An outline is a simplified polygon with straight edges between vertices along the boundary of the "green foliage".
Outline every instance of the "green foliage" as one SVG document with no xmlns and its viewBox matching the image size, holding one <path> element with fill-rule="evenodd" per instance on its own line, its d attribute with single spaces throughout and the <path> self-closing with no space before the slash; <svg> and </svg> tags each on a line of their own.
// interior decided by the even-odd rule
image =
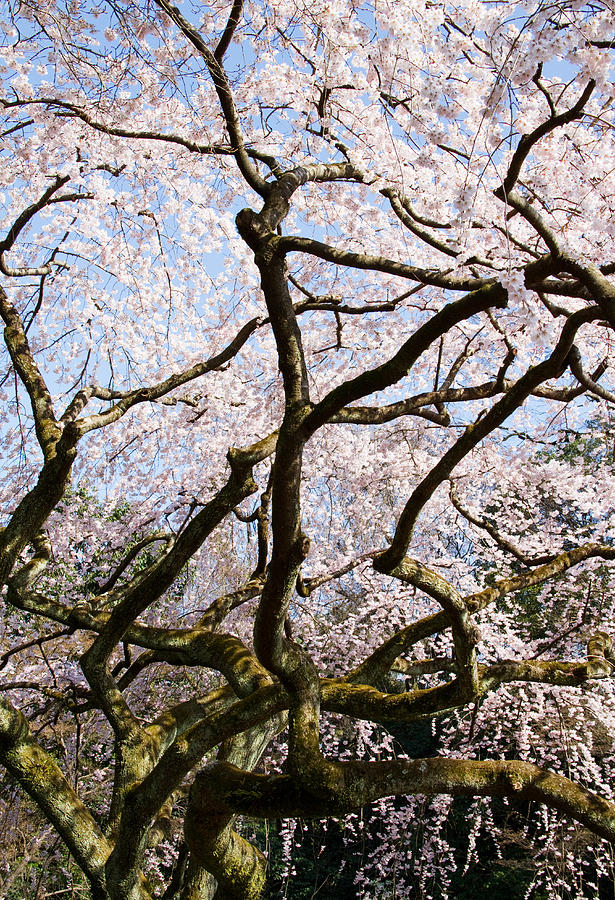
<svg viewBox="0 0 615 900">
<path fill-rule="evenodd" d="M 610 424 L 594 419 L 589 419 L 586 424 L 586 431 L 566 431 L 564 442 L 558 443 L 556 450 L 551 449 L 538 452 L 537 459 L 556 459 L 571 463 L 576 466 L 581 465 L 585 467 L 595 468 L 599 465 L 615 465 L 615 445 L 610 434 Z"/>
</svg>

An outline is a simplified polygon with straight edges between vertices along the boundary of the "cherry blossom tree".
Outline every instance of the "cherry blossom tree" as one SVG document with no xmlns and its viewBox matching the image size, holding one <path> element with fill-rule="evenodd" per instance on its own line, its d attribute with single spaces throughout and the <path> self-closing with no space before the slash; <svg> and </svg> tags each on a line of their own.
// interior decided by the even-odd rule
<svg viewBox="0 0 615 900">
<path fill-rule="evenodd" d="M 33 850 L 42 859 L 41 834 L 96 900 L 258 898 L 266 881 L 267 859 L 242 820 L 283 820 L 289 836 L 296 817 L 352 816 L 375 801 L 390 832 L 356 881 L 358 896 L 387 896 L 386 869 L 427 897 L 434 872 L 443 897 L 454 858 L 443 831 L 454 796 L 469 797 L 468 861 L 482 829 L 497 835 L 490 801 L 532 804 L 542 880 L 559 897 L 585 890 L 579 861 L 591 844 L 599 858 L 615 839 L 613 641 L 615 618 L 610 561 L 615 558 L 612 436 L 615 240 L 614 23 L 610 0 L 416 2 L 412 0 L 225 2 L 147 0 L 8 0 L 2 22 L 0 311 L 4 324 L 0 562 L 3 606 L 0 758 L 11 784 L 24 790 Z M 421 759 L 395 751 L 391 734 L 439 722 L 438 754 Z M 399 836 L 427 803 L 430 827 L 418 856 Z"/>
</svg>

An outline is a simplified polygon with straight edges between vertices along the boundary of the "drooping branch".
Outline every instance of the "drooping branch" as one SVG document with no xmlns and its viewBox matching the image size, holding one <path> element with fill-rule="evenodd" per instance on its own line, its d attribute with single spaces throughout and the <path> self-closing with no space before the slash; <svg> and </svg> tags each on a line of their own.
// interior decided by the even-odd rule
<svg viewBox="0 0 615 900">
<path fill-rule="evenodd" d="M 573 374 L 585 390 L 611 403 L 615 402 L 615 394 L 602 386 L 597 381 L 595 375 L 590 375 L 584 371 L 581 355 L 578 347 L 573 345 L 570 354 L 570 368 Z M 606 363 L 603 369 L 606 370 Z"/>
<path fill-rule="evenodd" d="M 473 613 L 483 609 L 507 595 L 545 582 L 562 574 L 580 563 L 592 558 L 615 560 L 615 549 L 609 545 L 590 542 L 571 550 L 558 554 L 545 563 L 529 571 L 496 581 L 494 585 L 464 597 L 463 600 L 469 613 Z M 417 643 L 451 627 L 447 613 L 443 611 L 421 619 L 396 632 L 379 646 L 360 664 L 347 674 L 345 680 L 353 684 L 378 685 L 401 656 Z M 439 595 L 451 589 L 444 579 L 412 560 L 407 560 L 418 587 L 437 600 Z M 379 562 L 376 555 L 375 563 Z"/>
<path fill-rule="evenodd" d="M 466 603 L 460 593 L 446 580 L 417 561 L 406 556 L 389 574 L 403 582 L 410 584 L 437 600 L 446 614 L 453 636 L 457 666 L 457 674 L 460 689 L 469 697 L 475 696 L 479 689 L 476 649 L 480 634 L 473 622 Z M 373 565 L 378 569 L 378 556 Z"/>
<path fill-rule="evenodd" d="M 408 230 L 422 241 L 447 256 L 456 258 L 460 255 L 460 251 L 456 249 L 440 237 L 435 235 L 422 225 L 418 217 L 413 213 L 408 199 L 395 189 L 386 188 L 381 191 L 382 195 L 388 199 L 392 209 L 395 214 Z M 474 256 L 464 262 L 465 266 L 479 265 L 485 268 L 493 268 L 493 264 L 488 259 Z"/>
<path fill-rule="evenodd" d="M 37 98 L 19 98 L 14 100 L 0 99 L 0 106 L 6 109 L 36 105 L 59 111 L 55 114 L 60 118 L 76 118 L 88 125 L 92 130 L 115 137 L 174 145 L 193 153 L 205 156 L 234 156 L 235 152 L 230 143 L 204 144 L 177 133 L 145 129 L 136 129 L 103 122 L 96 118 L 85 108 L 57 97 L 41 97 Z M 279 168 L 276 159 L 269 154 L 247 146 L 245 151 L 249 158 L 267 165 L 276 174 Z M 90 199 L 90 194 L 83 193 L 65 197 L 64 200 Z M 118 170 L 102 165 L 96 168 L 109 171 L 113 174 L 119 174 Z M 34 124 L 31 118 L 26 123 L 16 126 L 16 130 Z"/>
</svg>

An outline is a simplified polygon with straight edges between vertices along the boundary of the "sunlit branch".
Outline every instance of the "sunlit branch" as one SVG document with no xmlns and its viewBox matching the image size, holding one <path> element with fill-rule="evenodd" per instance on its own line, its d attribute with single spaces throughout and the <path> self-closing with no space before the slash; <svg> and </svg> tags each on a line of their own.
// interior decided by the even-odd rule
<svg viewBox="0 0 615 900">
<path fill-rule="evenodd" d="M 587 668 L 588 676 L 594 678 L 603 678 L 615 675 L 615 655 L 612 639 L 610 635 L 603 631 L 599 631 L 590 638 L 587 645 Z"/>
<path fill-rule="evenodd" d="M 111 848 L 92 816 L 61 772 L 53 758 L 33 739 L 25 717 L 0 695 L 0 760 L 10 773 L 38 805 L 56 829 L 90 881 L 95 892 L 104 890 L 104 866 Z"/>
<path fill-rule="evenodd" d="M 288 705 L 288 695 L 278 684 L 259 688 L 248 697 L 229 706 L 224 705 L 185 731 L 168 747 L 152 770 L 126 798 L 125 809 L 116 845 L 109 863 L 109 869 L 116 873 L 116 877 L 129 877 L 138 865 L 146 840 L 150 822 L 165 801 L 181 784 L 188 772 L 198 764 L 209 750 L 231 737 L 259 724 L 284 711 Z"/>
<path fill-rule="evenodd" d="M 445 270 L 425 269 L 395 261 L 385 257 L 359 253 L 334 247 L 313 239 L 297 236 L 276 237 L 273 246 L 279 251 L 285 253 L 296 252 L 305 253 L 338 265 L 362 270 L 375 271 L 398 276 L 405 279 L 450 290 L 463 291 L 475 291 L 491 282 L 491 279 L 466 277 L 449 274 Z"/>
<path fill-rule="evenodd" d="M 262 209 L 257 213 L 245 208 L 237 216 L 238 228 L 253 250 L 262 249 L 258 246 L 262 240 L 273 236 L 279 226 L 289 212 L 291 198 L 298 188 L 308 183 L 324 183 L 342 180 L 359 182 L 363 181 L 363 174 L 357 167 L 349 163 L 313 164 L 294 168 L 282 174 L 270 188 Z M 283 254 L 284 249 L 279 248 Z"/>
<path fill-rule="evenodd" d="M 267 865 L 265 857 L 233 829 L 234 813 L 214 802 L 203 817 L 200 795 L 190 792 L 185 822 L 185 837 L 195 859 L 199 860 L 215 877 L 222 889 L 232 896 L 247 900 L 258 897 L 265 880 Z M 239 767 L 243 770 L 252 771 L 258 763 L 272 737 L 284 727 L 286 716 L 280 715 L 225 742 L 218 753 L 218 759 Z"/>
<path fill-rule="evenodd" d="M 247 602 L 259 596 L 262 591 L 265 581 L 264 572 L 253 575 L 241 588 L 216 598 L 202 614 L 199 618 L 196 627 L 212 631 L 216 629 L 230 612 Z"/>
<path fill-rule="evenodd" d="M 529 572 L 496 581 L 494 585 L 469 595 L 465 598 L 469 609 L 474 612 L 482 609 L 511 593 L 541 584 L 548 580 L 561 574 L 579 563 L 592 558 L 599 558 L 607 560 L 615 560 L 615 548 L 605 544 L 588 543 L 581 546 L 559 554 L 549 562 Z"/>
<path fill-rule="evenodd" d="M 144 728 L 153 739 L 156 747 L 157 759 L 179 737 L 195 725 L 218 711 L 226 708 L 236 701 L 236 694 L 229 685 L 211 691 L 203 697 L 193 697 L 167 709 L 149 725 Z"/>
<path fill-rule="evenodd" d="M 415 721 L 462 707 L 477 697 L 479 693 L 477 686 L 473 686 L 468 678 L 462 676 L 430 688 L 414 689 L 397 693 L 387 693 L 354 678 L 353 681 L 322 678 L 320 684 L 320 697 L 322 710 L 348 716 L 352 718 L 384 724 Z"/>
<path fill-rule="evenodd" d="M 392 667 L 396 660 L 418 642 L 434 635 L 450 627 L 448 616 L 442 611 L 414 622 L 396 632 L 384 642 L 346 676 L 347 682 L 374 685 L 380 682 Z"/>
<path fill-rule="evenodd" d="M 133 623 L 123 636 L 126 642 L 153 652 L 156 657 L 146 657 L 144 663 L 163 662 L 187 666 L 203 666 L 222 672 L 238 696 L 245 696 L 270 677 L 250 651 L 235 635 L 222 634 L 198 627 L 185 629 L 159 628 Z M 65 625 L 71 629 L 80 628 L 97 634 L 103 631 L 111 615 L 108 611 L 94 612 L 85 605 L 69 607 L 52 598 L 30 590 L 21 589 L 14 578 L 9 583 L 7 601 L 17 608 L 28 611 Z M 139 660 L 135 660 L 135 678 L 141 670 Z M 120 687 L 125 683 L 120 679 Z"/>
<path fill-rule="evenodd" d="M 391 668 L 391 672 L 395 674 L 401 674 L 415 678 L 430 674 L 449 673 L 456 673 L 457 669 L 457 662 L 449 657 L 433 657 L 433 658 L 418 660 L 411 660 L 400 658 L 395 661 Z"/>
<path fill-rule="evenodd" d="M 585 661 L 516 660 L 503 660 L 488 666 L 479 666 L 482 694 L 495 690 L 502 684 L 514 682 L 524 682 L 573 687 L 578 687 L 587 683 L 589 679 L 598 677 L 592 669 L 591 658 Z M 613 674 L 612 667 L 607 674 Z"/>
</svg>

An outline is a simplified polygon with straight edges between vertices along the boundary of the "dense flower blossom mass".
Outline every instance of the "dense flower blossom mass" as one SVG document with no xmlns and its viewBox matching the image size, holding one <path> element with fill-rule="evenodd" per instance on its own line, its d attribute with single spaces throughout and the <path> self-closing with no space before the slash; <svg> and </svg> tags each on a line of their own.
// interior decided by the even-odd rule
<svg viewBox="0 0 615 900">
<path fill-rule="evenodd" d="M 0 313 L 5 327 L 0 364 L 0 762 L 5 769 L 3 891 L 10 898 L 87 890 L 95 900 L 173 900 L 265 897 L 275 873 L 262 822 L 277 821 L 284 890 L 291 894 L 300 819 L 343 821 L 347 841 L 368 841 L 352 879 L 357 898 L 453 897 L 455 879 L 480 861 L 482 849 L 505 861 L 511 842 L 525 850 L 524 896 L 593 897 L 613 877 L 615 732 L 614 459 L 615 197 L 615 10 L 610 0 L 414 1 L 183 0 L 7 0 L 0 23 Z"/>
</svg>

